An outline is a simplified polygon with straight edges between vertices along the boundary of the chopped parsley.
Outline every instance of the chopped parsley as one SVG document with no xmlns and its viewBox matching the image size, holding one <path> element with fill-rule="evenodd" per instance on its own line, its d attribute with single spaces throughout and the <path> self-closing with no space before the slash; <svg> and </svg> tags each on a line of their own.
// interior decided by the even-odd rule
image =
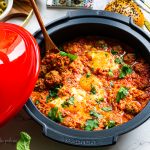
<svg viewBox="0 0 150 150">
<path fill-rule="evenodd" d="M 106 58 L 108 55 L 106 52 L 105 54 Z"/>
<path fill-rule="evenodd" d="M 37 105 L 40 103 L 39 100 L 36 100 L 35 103 Z"/>
<path fill-rule="evenodd" d="M 101 108 L 102 110 L 107 112 L 112 111 L 112 107 L 110 106 L 108 107 L 103 107 Z"/>
<path fill-rule="evenodd" d="M 77 55 L 75 55 L 68 53 L 68 55 L 67 56 L 71 59 L 69 60 L 74 61 L 77 57 Z"/>
<path fill-rule="evenodd" d="M 86 78 L 88 78 L 92 75 L 91 74 L 89 71 L 86 75 Z"/>
<path fill-rule="evenodd" d="M 91 71 L 94 72 L 94 67 L 93 68 L 92 66 Z"/>
<path fill-rule="evenodd" d="M 125 87 L 121 87 L 118 92 L 116 98 L 117 103 L 119 103 L 121 99 L 125 98 L 128 94 L 129 93 L 127 88 Z"/>
<path fill-rule="evenodd" d="M 54 107 L 49 111 L 48 116 L 48 117 L 54 121 L 58 122 L 62 122 L 63 118 L 62 117 L 62 113 L 58 111 L 58 107 Z"/>
<path fill-rule="evenodd" d="M 110 69 L 108 73 L 108 74 L 111 78 L 113 75 L 113 71 Z"/>
<path fill-rule="evenodd" d="M 63 51 L 60 51 L 60 55 L 63 56 L 67 56 L 69 54 Z"/>
<path fill-rule="evenodd" d="M 93 94 L 96 94 L 97 92 L 96 93 L 96 89 L 92 84 L 91 89 L 91 91 L 89 91 Z"/>
<path fill-rule="evenodd" d="M 90 115 L 96 118 L 102 118 L 102 115 L 98 113 L 94 110 L 91 110 L 90 113 Z"/>
<path fill-rule="evenodd" d="M 88 120 L 87 120 L 85 124 L 85 128 L 84 129 L 88 131 L 91 131 L 98 127 L 99 124 L 98 120 L 94 119 L 90 119 Z"/>
<path fill-rule="evenodd" d="M 58 92 L 61 87 L 61 85 L 55 85 L 54 87 L 49 90 L 49 96 L 48 94 L 47 99 L 56 98 L 58 97 Z"/>
<path fill-rule="evenodd" d="M 95 101 L 99 104 L 100 104 L 100 102 L 104 101 L 104 98 L 102 97 L 98 98 L 97 97 Z"/>
<path fill-rule="evenodd" d="M 60 55 L 62 56 L 66 56 L 70 58 L 71 61 L 74 61 L 77 57 L 77 55 L 72 55 L 74 54 L 67 53 L 63 51 L 60 51 Z"/>
<path fill-rule="evenodd" d="M 74 97 L 73 96 L 69 98 L 68 101 L 63 102 L 61 105 L 63 108 L 68 107 L 71 105 L 74 105 Z"/>
<path fill-rule="evenodd" d="M 113 128 L 115 125 L 116 127 L 116 125 L 115 121 L 111 120 L 107 123 L 106 129 Z"/>
<path fill-rule="evenodd" d="M 130 66 L 126 65 L 124 65 L 123 67 L 122 65 L 121 71 L 119 75 L 119 78 L 124 78 L 127 74 L 131 74 L 132 72 L 132 68 Z"/>
<path fill-rule="evenodd" d="M 113 49 L 112 48 L 111 52 L 113 55 L 117 55 L 119 53 Z"/>
<path fill-rule="evenodd" d="M 114 62 L 118 64 L 122 64 L 123 63 L 123 59 L 121 58 L 116 58 Z"/>
</svg>

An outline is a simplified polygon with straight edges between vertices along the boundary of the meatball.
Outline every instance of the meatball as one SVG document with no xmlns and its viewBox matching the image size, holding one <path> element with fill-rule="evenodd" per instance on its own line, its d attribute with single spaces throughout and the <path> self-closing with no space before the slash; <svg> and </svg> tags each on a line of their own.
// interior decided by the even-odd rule
<svg viewBox="0 0 150 150">
<path fill-rule="evenodd" d="M 47 66 L 46 65 L 42 65 L 41 64 L 40 69 L 39 77 L 44 77 L 47 72 Z"/>
<path fill-rule="evenodd" d="M 58 52 L 57 54 L 51 53 L 53 54 L 46 54 L 46 55 L 42 61 L 42 64 L 45 64 L 49 66 L 50 69 L 51 67 L 51 71 L 53 69 L 61 72 L 61 71 L 65 70 L 65 69 L 70 63 L 70 59 L 66 56 L 61 56 Z"/>
<path fill-rule="evenodd" d="M 125 63 L 130 64 L 134 63 L 136 59 L 135 54 L 131 53 L 129 53 L 125 55 L 123 59 L 124 59 Z"/>
<path fill-rule="evenodd" d="M 142 63 L 138 63 L 134 65 L 134 69 L 139 75 L 143 75 L 144 76 L 148 74 L 149 70 L 148 65 Z"/>
<path fill-rule="evenodd" d="M 45 75 L 45 83 L 47 87 L 51 87 L 60 83 L 62 79 L 62 77 L 60 76 L 58 71 L 54 70 L 53 70 L 49 72 Z"/>
<path fill-rule="evenodd" d="M 37 91 L 42 91 L 46 89 L 45 82 L 44 84 L 44 79 L 43 78 L 39 78 L 36 83 L 34 90 Z"/>
<path fill-rule="evenodd" d="M 141 104 L 137 101 L 133 101 L 126 103 L 125 107 L 125 111 L 130 114 L 135 115 L 137 114 L 141 111 L 142 107 L 141 109 Z"/>
</svg>

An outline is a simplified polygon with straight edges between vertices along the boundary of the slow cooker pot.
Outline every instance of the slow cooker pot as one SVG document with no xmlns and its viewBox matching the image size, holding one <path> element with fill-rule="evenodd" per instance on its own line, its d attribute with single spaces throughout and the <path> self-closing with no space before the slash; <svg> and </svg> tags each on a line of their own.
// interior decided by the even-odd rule
<svg viewBox="0 0 150 150">
<path fill-rule="evenodd" d="M 131 46 L 137 51 L 140 52 L 147 61 L 150 62 L 150 42 L 149 44 L 150 39 L 143 30 L 134 24 L 131 18 L 125 17 L 119 14 L 103 11 L 92 11 L 76 11 L 68 12 L 67 16 L 64 17 L 48 25 L 47 26 L 47 30 L 49 34 L 52 38 L 54 42 L 58 45 L 64 42 L 75 38 L 76 37 L 90 35 L 96 35 L 118 39 Z M 147 120 L 150 116 L 150 103 L 148 103 L 146 107 L 137 115 L 133 119 L 128 122 L 124 124 L 110 129 L 99 131 L 83 131 L 71 129 L 64 126 L 58 124 L 46 117 L 41 113 L 39 111 L 30 99 L 26 104 L 25 107 L 27 111 L 43 128 L 43 133 L 48 137 L 54 140 L 65 143 L 73 145 L 94 147 L 95 146 L 101 146 L 113 144 L 117 141 L 118 136 L 132 130 L 140 125 Z M 35 37 L 38 43 L 42 50 L 41 54 L 43 57 L 45 52 L 44 49 L 44 45 L 43 36 L 40 30 L 35 33 Z"/>
</svg>

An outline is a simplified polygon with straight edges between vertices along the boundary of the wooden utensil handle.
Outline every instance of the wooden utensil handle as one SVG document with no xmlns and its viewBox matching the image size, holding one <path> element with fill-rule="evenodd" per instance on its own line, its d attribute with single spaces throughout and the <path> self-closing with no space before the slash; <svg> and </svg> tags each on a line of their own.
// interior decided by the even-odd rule
<svg viewBox="0 0 150 150">
<path fill-rule="evenodd" d="M 37 6 L 34 0 L 30 0 L 31 3 L 36 16 L 42 31 L 45 39 L 46 41 L 47 39 L 52 42 L 48 44 L 48 41 L 45 45 L 46 47 L 50 47 L 52 49 L 57 49 L 56 45 L 55 45 L 47 33 L 45 26 L 43 22 L 40 14 Z"/>
</svg>

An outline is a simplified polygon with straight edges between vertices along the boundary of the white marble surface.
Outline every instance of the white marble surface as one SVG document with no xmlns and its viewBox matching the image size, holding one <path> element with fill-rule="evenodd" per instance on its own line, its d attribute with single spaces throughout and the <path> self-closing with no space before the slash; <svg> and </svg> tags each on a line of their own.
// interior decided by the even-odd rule
<svg viewBox="0 0 150 150">
<path fill-rule="evenodd" d="M 51 140 L 42 135 L 42 128 L 34 121 L 22 110 L 17 116 L 4 126 L 4 127 L 0 128 L 0 150 L 15 150 L 15 146 L 16 142 L 19 137 L 20 130 L 21 131 L 25 131 L 29 133 L 31 135 L 32 139 L 31 146 L 31 150 L 71 150 L 81 150 L 84 148 L 74 147 L 58 143 Z M 144 123 L 139 127 L 135 129 L 130 132 L 123 135 L 118 138 L 118 141 L 116 145 L 100 148 L 94 148 L 94 150 L 150 150 L 150 119 Z M 46 9 L 46 1 L 44 0 L 36 0 L 42 15 L 45 24 L 46 24 L 66 14 L 67 10 L 50 9 Z M 34 15 L 33 16 L 26 28 L 29 32 L 34 33 L 38 28 L 39 30 L 39 26 Z M 103 9 L 107 0 L 95 0 L 97 1 L 97 3 L 94 8 L 98 8 L 100 7 Z M 16 23 L 20 23 L 19 21 L 15 20 L 11 20 L 11 22 Z M 85 150 L 89 150 L 89 148 L 85 148 Z"/>
</svg>

